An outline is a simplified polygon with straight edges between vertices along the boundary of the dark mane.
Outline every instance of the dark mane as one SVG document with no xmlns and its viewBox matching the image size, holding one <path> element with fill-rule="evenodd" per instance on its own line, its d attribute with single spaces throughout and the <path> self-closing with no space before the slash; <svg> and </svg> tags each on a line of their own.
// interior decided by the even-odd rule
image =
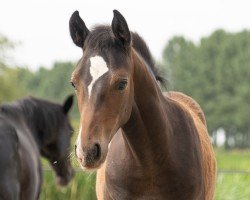
<svg viewBox="0 0 250 200">
<path fill-rule="evenodd" d="M 85 45 L 94 49 L 99 49 L 105 51 L 105 49 L 109 49 L 112 45 L 113 48 L 114 46 L 119 49 L 125 51 L 124 47 L 117 40 L 116 41 L 110 26 L 106 25 L 101 25 L 94 27 L 91 31 L 89 35 L 86 39 L 84 47 Z M 158 67 L 157 67 L 149 49 L 147 45 L 143 39 L 137 33 L 131 32 L 132 40 L 132 45 L 133 47 L 145 61 L 148 65 L 152 71 L 157 81 L 158 81 L 164 86 L 166 82 L 164 78 L 160 72 Z"/>
<path fill-rule="evenodd" d="M 5 114 L 6 116 L 25 119 L 31 129 L 35 130 L 39 132 L 50 133 L 58 128 L 61 124 L 65 116 L 62 111 L 62 106 L 59 104 L 54 103 L 33 97 L 26 97 L 24 98 L 19 100 L 15 102 L 6 104 L 2 104 L 0 107 L 0 114 Z"/>
<path fill-rule="evenodd" d="M 145 61 L 150 67 L 152 71 L 155 76 L 156 80 L 160 82 L 164 87 L 166 83 L 165 77 L 164 79 L 163 75 L 160 72 L 159 68 L 157 67 L 150 51 L 146 43 L 142 37 L 137 33 L 133 32 L 131 32 L 132 36 L 132 43 L 133 47 L 142 57 Z"/>
</svg>

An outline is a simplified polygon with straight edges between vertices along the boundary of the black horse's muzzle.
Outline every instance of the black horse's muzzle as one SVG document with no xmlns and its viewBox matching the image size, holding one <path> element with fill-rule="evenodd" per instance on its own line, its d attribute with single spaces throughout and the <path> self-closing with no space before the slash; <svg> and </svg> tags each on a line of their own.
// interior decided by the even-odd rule
<svg viewBox="0 0 250 200">
<path fill-rule="evenodd" d="M 74 175 L 74 172 L 72 168 L 71 167 L 68 169 L 68 173 L 62 176 L 58 175 L 56 177 L 56 183 L 61 186 L 66 186 L 70 181 Z"/>
</svg>

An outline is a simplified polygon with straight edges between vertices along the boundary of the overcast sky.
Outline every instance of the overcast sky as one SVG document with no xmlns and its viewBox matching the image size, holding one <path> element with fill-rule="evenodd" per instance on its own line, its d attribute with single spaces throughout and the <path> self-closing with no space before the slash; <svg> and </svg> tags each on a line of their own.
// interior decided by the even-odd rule
<svg viewBox="0 0 250 200">
<path fill-rule="evenodd" d="M 131 30 L 136 31 L 144 37 L 153 54 L 157 59 L 161 59 L 162 50 L 167 41 L 175 35 L 182 35 L 191 40 L 197 41 L 202 37 L 207 36 L 216 29 L 222 28 L 228 31 L 240 31 L 243 29 L 250 29 L 250 0 L 209 0 L 205 1 L 201 0 L 145 0 L 141 1 L 131 0 L 100 0 L 102 1 L 90 0 L 2 0 L 0 6 L 0 32 L 14 41 L 20 41 L 21 45 L 12 54 L 16 64 L 25 65 L 34 70 L 41 66 L 51 67 L 53 61 L 76 61 L 81 55 L 81 50 L 74 46 L 69 35 L 68 22 L 71 15 L 75 10 L 79 10 L 81 16 L 89 28 L 95 24 L 106 23 L 111 23 L 113 15 L 112 9 L 118 9 L 125 17 Z"/>
</svg>

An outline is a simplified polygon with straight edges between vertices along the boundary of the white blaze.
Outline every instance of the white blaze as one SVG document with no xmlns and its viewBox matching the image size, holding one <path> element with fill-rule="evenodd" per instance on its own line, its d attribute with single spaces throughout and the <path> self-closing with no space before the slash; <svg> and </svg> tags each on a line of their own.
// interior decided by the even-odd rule
<svg viewBox="0 0 250 200">
<path fill-rule="evenodd" d="M 82 126 L 80 126 L 80 128 L 76 143 L 77 147 L 76 150 L 77 157 L 78 156 L 83 158 L 83 153 L 81 152 L 83 152 L 82 148 L 81 139 L 82 130 Z"/>
<path fill-rule="evenodd" d="M 82 126 L 80 126 L 78 137 L 79 143 L 80 141 L 82 129 Z"/>
<path fill-rule="evenodd" d="M 92 77 L 92 80 L 88 87 L 88 91 L 89 97 L 90 98 L 92 90 L 92 88 L 97 79 L 107 72 L 109 70 L 105 61 L 101 56 L 95 56 L 90 58 L 90 73 Z"/>
</svg>

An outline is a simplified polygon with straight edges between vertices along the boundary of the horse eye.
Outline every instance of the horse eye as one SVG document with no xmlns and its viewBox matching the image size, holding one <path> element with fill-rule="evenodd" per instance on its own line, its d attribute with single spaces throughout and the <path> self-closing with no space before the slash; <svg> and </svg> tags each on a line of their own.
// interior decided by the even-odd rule
<svg viewBox="0 0 250 200">
<path fill-rule="evenodd" d="M 120 82 L 119 83 L 117 87 L 118 90 L 124 90 L 126 88 L 127 84 L 127 80 L 123 80 Z"/>
<path fill-rule="evenodd" d="M 74 87 L 76 90 L 76 87 L 74 83 L 72 82 L 70 82 L 73 88 Z"/>
</svg>

